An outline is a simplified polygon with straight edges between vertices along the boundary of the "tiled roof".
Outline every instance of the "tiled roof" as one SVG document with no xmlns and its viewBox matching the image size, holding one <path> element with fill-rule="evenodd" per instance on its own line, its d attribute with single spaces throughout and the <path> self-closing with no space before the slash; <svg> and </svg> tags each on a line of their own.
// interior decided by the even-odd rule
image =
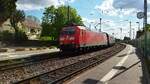
<svg viewBox="0 0 150 84">
<path fill-rule="evenodd" d="M 26 19 L 23 23 L 23 25 L 27 27 L 32 29 L 37 28 L 41 28 L 40 24 L 32 20 L 28 19 Z"/>
</svg>

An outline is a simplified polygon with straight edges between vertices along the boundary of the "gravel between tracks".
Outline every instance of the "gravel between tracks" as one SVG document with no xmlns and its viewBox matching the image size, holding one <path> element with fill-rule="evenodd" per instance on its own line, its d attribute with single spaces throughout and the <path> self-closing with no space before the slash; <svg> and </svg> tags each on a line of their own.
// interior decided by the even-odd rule
<svg viewBox="0 0 150 84">
<path fill-rule="evenodd" d="M 106 53 L 112 50 L 113 49 L 119 48 L 120 47 L 119 45 L 115 45 L 115 46 L 102 50 L 94 52 L 81 55 L 73 57 L 70 57 L 62 59 L 58 59 L 49 61 L 45 61 L 35 64 L 23 67 L 19 67 L 14 69 L 3 71 L 0 72 L 0 84 L 10 84 L 16 82 L 20 80 L 26 79 L 40 74 L 54 70 L 58 68 L 60 68 L 64 66 L 65 66 L 78 62 L 78 61 L 87 59 L 98 55 Z"/>
</svg>

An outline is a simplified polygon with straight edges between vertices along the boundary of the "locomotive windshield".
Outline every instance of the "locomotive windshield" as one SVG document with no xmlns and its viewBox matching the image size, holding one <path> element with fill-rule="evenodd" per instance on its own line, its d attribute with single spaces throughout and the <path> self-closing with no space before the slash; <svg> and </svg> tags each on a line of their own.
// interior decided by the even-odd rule
<svg viewBox="0 0 150 84">
<path fill-rule="evenodd" d="M 61 33 L 61 35 L 70 35 L 75 34 L 75 28 L 72 28 L 68 27 L 64 29 L 63 29 Z"/>
</svg>

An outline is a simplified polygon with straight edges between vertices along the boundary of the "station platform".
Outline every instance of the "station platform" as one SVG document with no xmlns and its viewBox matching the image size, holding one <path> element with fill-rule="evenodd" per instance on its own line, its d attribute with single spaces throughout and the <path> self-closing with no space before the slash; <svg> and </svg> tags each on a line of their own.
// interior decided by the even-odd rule
<svg viewBox="0 0 150 84">
<path fill-rule="evenodd" d="M 57 48 L 53 48 L 51 49 L 45 49 L 39 50 L 35 50 L 29 51 L 31 50 L 26 51 L 22 51 L 8 52 L 2 52 L 4 53 L 0 52 L 0 61 L 10 60 L 15 59 L 25 58 L 33 56 L 45 54 L 50 53 L 57 52 L 61 51 Z"/>
<path fill-rule="evenodd" d="M 146 84 L 145 77 L 143 74 L 142 66 L 141 63 L 140 59 L 137 54 L 136 48 L 130 45 L 127 45 L 125 49 L 116 55 L 107 60 L 99 65 L 89 70 L 88 70 L 81 74 L 66 82 L 64 83 L 67 84 Z"/>
</svg>

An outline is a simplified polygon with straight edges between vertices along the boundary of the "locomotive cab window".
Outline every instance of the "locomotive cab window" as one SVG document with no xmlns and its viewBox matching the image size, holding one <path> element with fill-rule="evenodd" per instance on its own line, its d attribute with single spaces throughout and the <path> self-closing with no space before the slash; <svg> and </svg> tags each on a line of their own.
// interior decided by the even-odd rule
<svg viewBox="0 0 150 84">
<path fill-rule="evenodd" d="M 75 34 L 75 28 L 68 27 L 68 28 L 63 29 L 63 32 L 62 30 L 61 35 L 71 35 Z"/>
</svg>

